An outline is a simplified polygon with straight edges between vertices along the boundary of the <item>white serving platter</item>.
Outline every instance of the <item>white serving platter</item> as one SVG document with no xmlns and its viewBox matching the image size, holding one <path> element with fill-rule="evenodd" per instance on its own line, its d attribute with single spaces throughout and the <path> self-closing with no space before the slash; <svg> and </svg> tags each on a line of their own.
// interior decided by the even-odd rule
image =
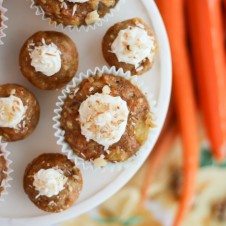
<svg viewBox="0 0 226 226">
<path fill-rule="evenodd" d="M 165 29 L 157 8 L 153 0 L 127 0 L 107 23 L 93 31 L 88 31 L 90 33 L 66 30 L 64 32 L 74 40 L 77 46 L 80 57 L 80 63 L 78 73 L 89 69 L 94 69 L 96 66 L 101 67 L 106 64 L 101 53 L 101 41 L 107 29 L 116 22 L 135 17 L 141 17 L 152 26 L 155 32 L 159 47 L 154 66 L 149 72 L 139 78 L 155 96 L 157 111 L 156 128 L 151 137 L 150 147 L 141 154 L 139 163 L 134 163 L 133 167 L 112 172 L 111 170 L 82 170 L 84 181 L 83 190 L 79 199 L 72 208 L 64 212 L 56 214 L 45 213 L 34 206 L 24 193 L 22 183 L 23 175 L 25 168 L 30 161 L 38 155 L 44 152 L 60 152 L 60 148 L 56 143 L 52 126 L 53 111 L 57 97 L 60 91 L 42 91 L 35 88 L 21 75 L 18 64 L 18 57 L 21 46 L 28 37 L 39 30 L 57 30 L 62 31 L 42 20 L 40 16 L 35 16 L 35 11 L 30 9 L 30 1 L 22 0 L 6 0 L 5 5 L 8 10 L 7 15 L 10 19 L 7 23 L 8 27 L 6 31 L 7 36 L 4 40 L 5 44 L 0 47 L 0 84 L 9 83 L 16 83 L 21 84 L 33 91 L 40 103 L 41 109 L 41 117 L 37 128 L 33 134 L 25 140 L 9 144 L 8 148 L 11 152 L 10 158 L 13 162 L 12 167 L 14 171 L 12 175 L 13 179 L 12 186 L 9 190 L 9 194 L 5 197 L 5 201 L 0 203 L 0 225 L 3 226 L 13 225 L 17 226 L 24 225 L 49 225 L 63 221 L 79 215 L 88 211 L 101 203 L 118 191 L 137 171 L 150 153 L 159 135 L 165 119 L 171 94 L 171 59 L 168 41 Z"/>
</svg>

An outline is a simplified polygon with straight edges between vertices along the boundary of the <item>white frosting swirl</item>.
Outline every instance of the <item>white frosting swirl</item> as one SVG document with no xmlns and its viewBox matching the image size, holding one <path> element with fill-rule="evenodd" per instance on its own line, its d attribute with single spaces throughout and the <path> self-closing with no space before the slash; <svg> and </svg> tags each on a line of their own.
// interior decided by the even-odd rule
<svg viewBox="0 0 226 226">
<path fill-rule="evenodd" d="M 15 128 L 16 128 L 19 123 L 23 120 L 27 107 L 24 106 L 22 101 L 20 98 L 13 95 L 8 96 L 10 97 L 1 97 L 0 100 L 0 127 Z"/>
<path fill-rule="evenodd" d="M 90 1 L 88 0 L 67 0 L 68 2 L 77 3 L 84 3 Z"/>
<path fill-rule="evenodd" d="M 79 111 L 81 127 L 81 133 L 85 136 L 88 141 L 91 139 L 104 146 L 105 151 L 113 144 L 119 141 L 121 137 L 124 133 L 126 128 L 129 112 L 126 102 L 119 96 L 115 97 L 109 95 L 105 93 L 96 93 L 88 97 L 80 106 Z"/>
<path fill-rule="evenodd" d="M 111 47 L 112 52 L 116 55 L 119 62 L 122 62 L 134 65 L 136 69 L 137 68 L 138 68 L 143 60 L 152 56 L 153 56 L 152 50 L 153 51 L 155 47 L 155 41 L 153 36 L 149 36 L 146 30 L 140 27 L 131 27 L 131 26 L 127 28 L 119 31 L 118 35 L 112 44 Z"/>
<path fill-rule="evenodd" d="M 64 174 L 62 170 L 58 169 L 50 168 L 48 169 L 41 169 L 34 175 L 34 179 L 33 184 L 35 188 L 39 193 L 37 197 L 42 196 L 53 197 L 51 196 L 57 195 L 64 189 L 64 185 L 65 185 L 68 179 Z"/>
<path fill-rule="evenodd" d="M 31 58 L 31 64 L 35 69 L 36 72 L 40 72 L 47 76 L 51 76 L 55 74 L 60 71 L 61 67 L 61 52 L 58 48 L 54 43 L 47 45 L 43 39 L 43 44 L 40 46 L 35 46 L 34 49 L 29 49 L 29 53 Z"/>
</svg>

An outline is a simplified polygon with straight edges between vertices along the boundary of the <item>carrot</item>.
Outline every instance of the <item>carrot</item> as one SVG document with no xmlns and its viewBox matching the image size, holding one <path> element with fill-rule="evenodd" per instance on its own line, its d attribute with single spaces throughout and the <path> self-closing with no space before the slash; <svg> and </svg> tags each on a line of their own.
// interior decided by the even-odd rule
<svg viewBox="0 0 226 226">
<path fill-rule="evenodd" d="M 223 20 L 221 12 L 221 0 L 201 0 L 197 1 L 191 0 L 187 0 L 186 5 L 189 28 L 189 32 L 192 48 L 192 52 L 194 67 L 197 78 L 197 82 L 205 124 L 207 132 L 215 158 L 218 160 L 222 160 L 226 154 L 226 79 L 225 57 L 224 52 L 224 41 Z"/>
<path fill-rule="evenodd" d="M 141 188 L 141 204 L 143 204 L 145 200 L 146 200 L 148 196 L 148 192 L 153 179 L 161 165 L 167 153 L 169 152 L 172 145 L 175 140 L 177 134 L 177 130 L 175 125 L 169 126 L 171 125 L 168 125 L 163 132 L 160 137 L 155 147 L 148 160 L 147 161 L 147 166 L 144 179 L 144 182 Z"/>
<path fill-rule="evenodd" d="M 222 6 L 222 12 L 224 24 L 224 33 L 225 47 L 225 56 L 226 54 L 226 0 L 224 0 Z M 225 60 L 226 62 L 226 59 Z"/>
<path fill-rule="evenodd" d="M 182 139 L 183 147 L 183 161 L 184 165 L 183 174 L 183 184 L 182 193 L 174 223 L 174 226 L 180 226 L 185 215 L 191 206 L 195 187 L 196 176 L 198 165 L 199 148 L 196 109 L 191 77 L 192 77 L 188 53 L 186 39 L 184 11 L 184 0 L 173 0 L 169 1 L 165 0 L 157 0 L 157 4 L 164 20 L 168 34 L 171 47 L 173 66 L 173 99 L 174 97 L 175 110 L 179 125 L 179 131 Z"/>
</svg>

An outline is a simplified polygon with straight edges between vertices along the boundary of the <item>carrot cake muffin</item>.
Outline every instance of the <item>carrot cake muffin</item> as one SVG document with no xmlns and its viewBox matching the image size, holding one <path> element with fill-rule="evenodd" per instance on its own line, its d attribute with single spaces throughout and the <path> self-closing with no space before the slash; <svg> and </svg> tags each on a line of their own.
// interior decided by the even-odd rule
<svg viewBox="0 0 226 226">
<path fill-rule="evenodd" d="M 25 192 L 33 203 L 39 208 L 45 211 L 50 212 L 60 212 L 67 209 L 72 206 L 78 197 L 82 188 L 83 181 L 82 180 L 82 176 L 79 169 L 75 166 L 74 162 L 70 161 L 67 157 L 61 154 L 51 153 L 47 153 L 39 156 L 32 161 L 27 167 L 25 171 L 23 183 Z"/>
<path fill-rule="evenodd" d="M 74 26 L 88 25 L 93 24 L 97 22 L 109 12 L 111 8 L 115 7 L 119 0 L 34 0 L 35 4 L 40 7 L 41 7 L 44 12 L 46 17 L 59 24 L 63 24 L 65 26 L 69 25 Z"/>
<path fill-rule="evenodd" d="M 20 67 L 22 73 L 32 84 L 38 88 L 45 90 L 52 90 L 60 88 L 67 84 L 72 78 L 76 74 L 78 66 L 78 53 L 76 47 L 74 43 L 69 37 L 62 33 L 53 31 L 40 31 L 31 36 L 24 44 L 21 50 L 19 59 Z"/>
<path fill-rule="evenodd" d="M 4 190 L 4 181 L 6 180 L 7 176 L 7 172 L 8 170 L 6 160 L 4 157 L 3 153 L 2 152 L 0 148 L 0 196 L 1 198 L 1 194 Z"/>
<path fill-rule="evenodd" d="M 109 29 L 105 35 L 102 42 L 102 51 L 105 59 L 110 66 L 116 66 L 116 68 L 122 68 L 126 71 L 131 71 L 132 74 L 136 75 L 140 75 L 146 72 L 152 67 L 155 53 L 156 51 L 156 43 L 154 35 L 152 30 L 142 19 L 138 18 L 134 18 L 116 24 Z"/>
<path fill-rule="evenodd" d="M 24 87 L 16 84 L 7 84 L 3 85 L 0 85 L 0 136 L 2 136 L 4 141 L 14 141 L 21 140 L 28 136 L 36 127 L 38 123 L 39 119 L 40 111 L 38 102 L 33 94 Z"/>
<path fill-rule="evenodd" d="M 104 166 L 108 161 L 113 162 L 117 162 L 124 161 L 136 153 L 147 138 L 150 127 L 152 126 L 149 105 L 146 98 L 142 92 L 128 80 L 124 78 L 110 74 L 105 74 L 101 75 L 96 75 L 83 80 L 79 86 L 69 94 L 65 101 L 62 111 L 60 121 L 61 127 L 64 131 L 64 136 L 65 140 L 70 146 L 76 155 L 86 160 L 92 160 L 96 166 Z"/>
</svg>

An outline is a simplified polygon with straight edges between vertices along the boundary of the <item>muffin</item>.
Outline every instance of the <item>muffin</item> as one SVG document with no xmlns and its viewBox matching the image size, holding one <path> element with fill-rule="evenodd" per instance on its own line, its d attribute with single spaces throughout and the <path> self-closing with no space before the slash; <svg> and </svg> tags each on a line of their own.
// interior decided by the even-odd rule
<svg viewBox="0 0 226 226">
<path fill-rule="evenodd" d="M 93 24 L 100 21 L 105 15 L 109 13 L 111 9 L 115 7 L 119 0 L 57 0 L 59 1 L 53 0 L 34 0 L 35 5 L 40 7 L 44 11 L 45 17 L 50 18 L 54 22 L 58 24 L 62 24 L 65 26 L 71 25 L 70 26 L 78 27 L 82 25 L 88 25 Z"/>
<path fill-rule="evenodd" d="M 39 156 L 32 161 L 27 167 L 25 171 L 23 182 L 24 189 L 30 200 L 39 208 L 44 211 L 51 212 L 60 212 L 67 209 L 72 206 L 78 197 L 80 192 L 82 188 L 83 183 L 81 174 L 79 169 L 75 165 L 72 161 L 68 160 L 67 157 L 61 154 L 51 153 L 46 153 Z"/>
<path fill-rule="evenodd" d="M 108 64 L 117 68 L 123 68 L 124 71 L 130 71 L 134 75 L 140 75 L 146 72 L 152 67 L 156 50 L 156 43 L 153 31 L 142 19 L 138 18 L 134 18 L 116 24 L 110 28 L 105 35 L 102 42 L 102 49 L 103 55 Z"/>
<path fill-rule="evenodd" d="M 76 47 L 74 43 L 69 37 L 62 33 L 53 31 L 40 31 L 31 36 L 25 43 L 22 48 L 20 54 L 19 59 L 20 69 L 25 78 L 26 78 L 35 86 L 40 89 L 47 90 L 52 90 L 61 88 L 69 82 L 73 77 L 76 73 L 78 68 L 78 53 Z"/>
<path fill-rule="evenodd" d="M 6 84 L 4 85 L 0 85 L 0 135 L 4 141 L 16 141 L 21 140 L 25 138 L 33 132 L 37 125 L 39 120 L 40 110 L 38 102 L 33 94 L 28 90 L 24 87 L 16 84 Z"/>
<path fill-rule="evenodd" d="M 111 74 L 104 73 L 95 75 L 83 80 L 77 87 L 71 90 L 64 102 L 61 113 L 60 126 L 63 131 L 64 141 L 68 144 L 75 154 L 85 160 L 93 162 L 95 166 L 105 166 L 108 162 L 123 162 L 135 154 L 145 142 L 152 126 L 152 119 L 148 102 L 144 94 L 128 80 L 122 77 Z"/>
</svg>

